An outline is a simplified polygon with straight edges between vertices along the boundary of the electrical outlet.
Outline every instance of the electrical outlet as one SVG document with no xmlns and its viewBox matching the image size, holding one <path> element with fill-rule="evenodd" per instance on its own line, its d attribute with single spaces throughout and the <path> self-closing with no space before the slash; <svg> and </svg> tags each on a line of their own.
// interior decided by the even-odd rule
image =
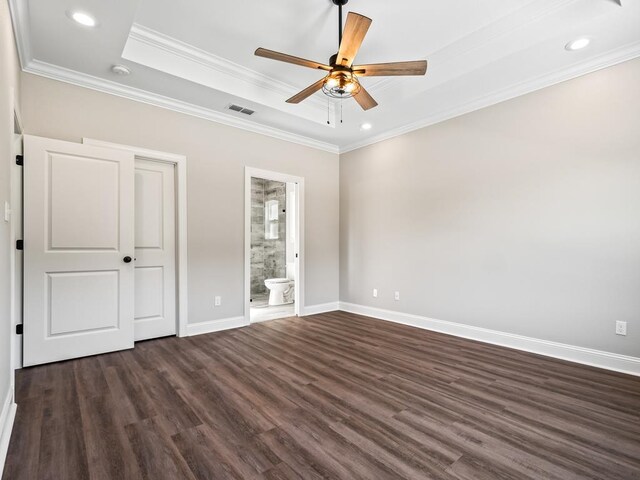
<svg viewBox="0 0 640 480">
<path fill-rule="evenodd" d="M 373 290 L 373 297 L 376 298 L 378 297 L 378 291 L 375 287 Z"/>
<path fill-rule="evenodd" d="M 399 301 L 400 299 L 400 293 L 399 291 L 395 291 L 394 296 L 395 301 Z"/>
<path fill-rule="evenodd" d="M 627 336 L 627 322 L 623 321 L 616 321 L 616 329 L 615 331 L 617 335 Z"/>
<path fill-rule="evenodd" d="M 221 297 L 219 296 L 215 296 L 214 301 L 214 306 L 221 306 Z"/>
</svg>

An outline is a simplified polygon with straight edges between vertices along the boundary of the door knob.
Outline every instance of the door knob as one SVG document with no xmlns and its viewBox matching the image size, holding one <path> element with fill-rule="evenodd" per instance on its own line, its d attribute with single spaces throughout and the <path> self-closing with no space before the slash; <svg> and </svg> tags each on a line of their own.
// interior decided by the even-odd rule
<svg viewBox="0 0 640 480">
<path fill-rule="evenodd" d="M 124 263 L 130 263 L 132 260 L 133 259 L 129 256 L 125 256 L 123 259 Z"/>
</svg>

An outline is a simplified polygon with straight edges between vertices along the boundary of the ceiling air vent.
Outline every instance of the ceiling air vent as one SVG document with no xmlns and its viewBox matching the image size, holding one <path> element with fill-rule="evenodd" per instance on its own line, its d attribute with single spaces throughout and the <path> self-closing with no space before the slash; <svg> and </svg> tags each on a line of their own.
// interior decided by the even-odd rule
<svg viewBox="0 0 640 480">
<path fill-rule="evenodd" d="M 248 115 L 251 115 L 255 113 L 255 111 L 238 105 L 233 104 L 229 104 L 227 108 L 230 110 Z"/>
</svg>

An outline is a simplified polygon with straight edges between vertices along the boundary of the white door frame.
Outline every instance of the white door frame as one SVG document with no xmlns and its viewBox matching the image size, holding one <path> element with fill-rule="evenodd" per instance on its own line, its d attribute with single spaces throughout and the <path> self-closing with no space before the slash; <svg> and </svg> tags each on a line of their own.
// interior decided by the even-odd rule
<svg viewBox="0 0 640 480">
<path fill-rule="evenodd" d="M 87 138 L 83 138 L 83 144 L 134 152 L 135 158 L 175 164 L 176 182 L 176 212 L 177 242 L 176 257 L 177 263 L 176 267 L 177 275 L 176 283 L 177 287 L 177 337 L 187 337 L 188 311 L 187 256 L 187 156 L 159 151 Z"/>
<path fill-rule="evenodd" d="M 10 312 L 11 330 L 10 353 L 11 383 L 10 388 L 14 392 L 14 378 L 16 369 L 22 368 L 22 336 L 16 334 L 16 325 L 22 323 L 22 316 L 17 313 L 17 299 L 22 297 L 23 284 L 18 281 L 18 272 L 22 272 L 22 263 L 18 264 L 18 258 L 15 246 L 15 241 L 22 238 L 22 231 L 18 231 L 18 220 L 22 215 L 21 203 L 18 199 L 22 199 L 22 171 L 22 167 L 17 165 L 15 161 L 18 150 L 15 139 L 12 143 L 12 156 L 10 160 L 10 230 Z M 12 135 L 17 131 L 21 138 L 23 132 L 21 115 L 15 91 L 12 87 L 10 96 L 12 121 Z"/>
<path fill-rule="evenodd" d="M 297 219 L 296 223 L 297 227 L 296 235 L 298 250 L 298 261 L 296 262 L 294 304 L 295 314 L 301 317 L 304 310 L 304 237 L 304 178 L 287 174 L 249 167 L 245 167 L 245 221 L 244 296 L 244 316 L 246 325 L 250 324 L 251 271 L 250 267 L 251 251 L 251 178 L 258 178 L 286 183 L 296 183 L 298 186 L 296 198 L 297 205 L 296 212 Z"/>
</svg>

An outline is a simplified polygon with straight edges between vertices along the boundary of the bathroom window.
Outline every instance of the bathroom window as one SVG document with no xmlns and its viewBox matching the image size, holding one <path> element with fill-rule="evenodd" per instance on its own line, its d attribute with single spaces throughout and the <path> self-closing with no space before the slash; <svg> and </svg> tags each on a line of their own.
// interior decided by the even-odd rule
<svg viewBox="0 0 640 480">
<path fill-rule="evenodd" d="M 270 200 L 265 203 L 265 239 L 271 240 L 279 238 L 279 202 L 276 200 Z"/>
</svg>

